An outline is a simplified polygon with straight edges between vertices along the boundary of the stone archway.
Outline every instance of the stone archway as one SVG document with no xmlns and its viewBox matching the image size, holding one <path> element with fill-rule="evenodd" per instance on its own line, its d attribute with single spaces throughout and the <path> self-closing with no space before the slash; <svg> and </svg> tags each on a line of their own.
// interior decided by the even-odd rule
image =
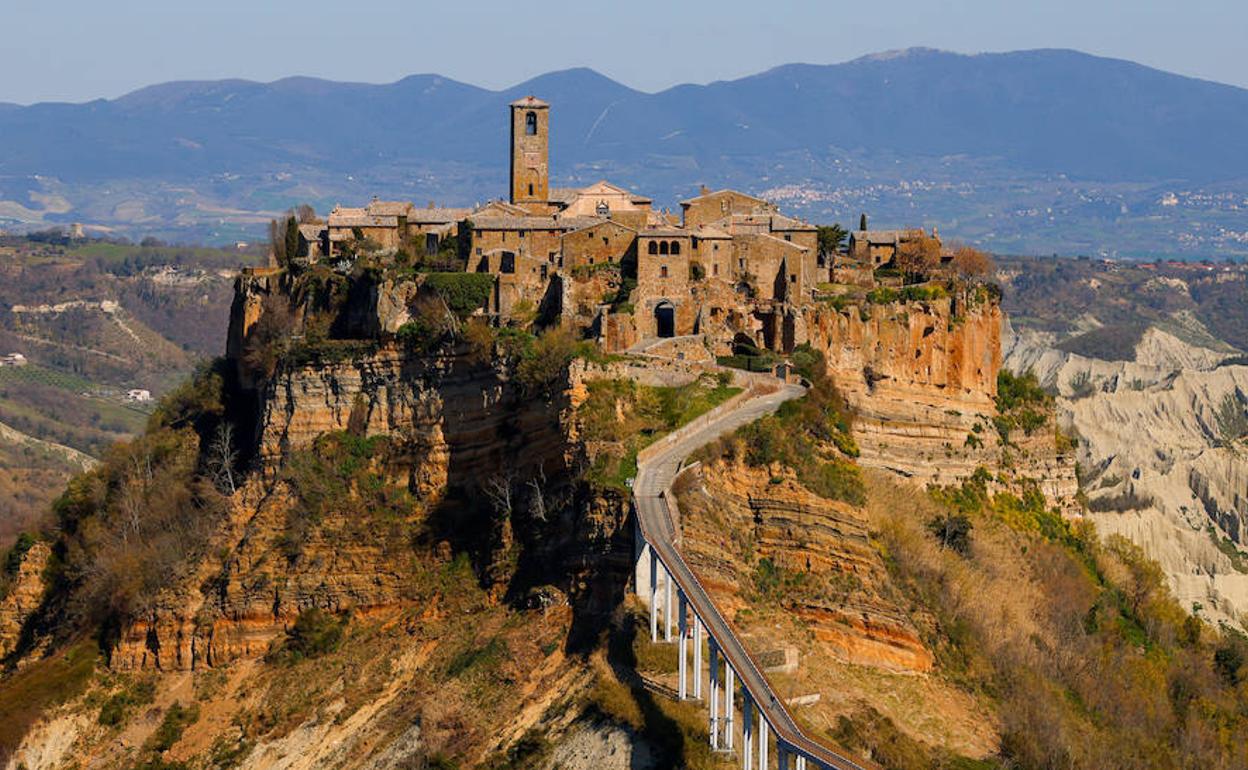
<svg viewBox="0 0 1248 770">
<path fill-rule="evenodd" d="M 675 316 L 675 307 L 671 301 L 663 300 L 657 304 L 654 311 L 656 326 L 656 335 L 660 338 L 670 338 L 675 336 L 676 321 Z"/>
</svg>

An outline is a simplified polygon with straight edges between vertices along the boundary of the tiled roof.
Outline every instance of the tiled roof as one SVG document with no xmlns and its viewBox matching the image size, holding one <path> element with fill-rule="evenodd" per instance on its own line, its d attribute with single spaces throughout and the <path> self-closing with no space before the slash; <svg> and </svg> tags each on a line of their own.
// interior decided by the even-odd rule
<svg viewBox="0 0 1248 770">
<path fill-rule="evenodd" d="M 680 201 L 681 206 L 688 206 L 699 200 L 720 196 L 726 194 L 733 194 L 756 201 L 760 204 L 767 204 L 765 200 L 731 189 L 723 189 L 712 191 L 701 194 L 692 198 Z"/>
<path fill-rule="evenodd" d="M 468 217 L 471 212 L 469 208 L 413 208 L 407 215 L 408 223 L 425 224 L 441 224 L 460 221 Z"/>
<path fill-rule="evenodd" d="M 573 230 L 608 221 L 597 217 L 571 217 L 503 215 L 472 217 L 471 219 L 474 229 L 487 230 Z"/>
<path fill-rule="evenodd" d="M 622 229 L 635 233 L 638 232 L 634 229 L 617 221 L 605 219 L 596 219 L 589 223 L 568 231 L 565 235 L 569 235 L 606 224 L 612 224 Z M 560 221 L 569 222 L 586 218 L 567 218 Z"/>
<path fill-rule="evenodd" d="M 864 241 L 871 245 L 896 245 L 902 241 L 924 236 L 923 230 L 907 229 L 905 230 L 892 230 L 856 231 L 850 234 L 850 238 L 856 241 Z"/>
<path fill-rule="evenodd" d="M 326 226 L 319 224 L 302 224 L 297 227 L 300 234 L 305 240 L 312 242 L 319 239 Z"/>
<path fill-rule="evenodd" d="M 394 216 L 378 216 L 366 214 L 346 213 L 331 213 L 328 218 L 328 224 L 330 228 L 356 227 L 398 227 L 398 218 Z"/>
<path fill-rule="evenodd" d="M 678 227 L 648 227 L 638 232 L 639 237 L 688 237 L 692 235 L 691 231 Z"/>
<path fill-rule="evenodd" d="M 549 103 L 546 102 L 531 95 L 512 101 L 511 106 L 516 107 L 549 107 Z"/>
<path fill-rule="evenodd" d="M 413 206 L 412 202 L 398 201 L 390 201 L 372 200 L 366 208 L 368 214 L 376 216 L 405 216 Z"/>
</svg>

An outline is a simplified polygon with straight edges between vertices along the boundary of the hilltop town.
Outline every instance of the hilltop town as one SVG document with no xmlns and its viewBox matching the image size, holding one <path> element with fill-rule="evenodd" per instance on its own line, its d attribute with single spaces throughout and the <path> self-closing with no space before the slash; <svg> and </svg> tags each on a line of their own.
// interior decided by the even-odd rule
<svg viewBox="0 0 1248 770">
<path fill-rule="evenodd" d="M 680 202 L 680 215 L 653 208 L 652 199 L 603 180 L 583 188 L 551 188 L 549 156 L 551 105 L 531 95 L 510 104 L 510 188 L 508 198 L 472 208 L 419 207 L 409 202 L 373 200 L 361 208 L 335 207 L 324 219 L 298 223 L 298 246 L 288 261 L 295 270 L 324 262 L 346 271 L 364 254 L 392 264 L 422 263 L 423 268 L 488 274 L 495 279 L 483 312 L 497 324 L 538 319 L 568 323 L 598 340 L 607 351 L 622 351 L 645 341 L 699 335 L 715 353 L 729 354 L 734 341 L 788 353 L 809 339 L 800 309 L 846 288 L 871 290 L 879 284 L 902 285 L 896 258 L 908 250 L 931 267 L 956 259 L 933 234 L 918 230 L 850 232 L 847 245 L 822 243 L 817 226 L 782 213 L 775 204 L 740 191 L 702 189 L 697 196 Z"/>
</svg>

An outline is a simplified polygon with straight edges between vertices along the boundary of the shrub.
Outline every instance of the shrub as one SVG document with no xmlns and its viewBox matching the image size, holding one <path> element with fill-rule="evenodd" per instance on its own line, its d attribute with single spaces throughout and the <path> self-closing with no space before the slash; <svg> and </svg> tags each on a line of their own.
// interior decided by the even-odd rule
<svg viewBox="0 0 1248 770">
<path fill-rule="evenodd" d="M 347 619 L 340 619 L 323 610 L 314 607 L 301 611 L 288 633 L 283 647 L 293 660 L 318 657 L 336 651 L 341 643 Z"/>
<path fill-rule="evenodd" d="M 516 368 L 516 378 L 527 393 L 540 394 L 548 394 L 557 384 L 571 361 L 577 354 L 576 341 L 570 331 L 561 327 L 556 327 L 541 333 L 522 354 Z"/>
<path fill-rule="evenodd" d="M 970 536 L 972 525 L 969 518 L 963 514 L 945 514 L 929 521 L 928 526 L 929 531 L 936 537 L 941 546 L 952 550 L 965 557 L 970 556 Z"/>
<path fill-rule="evenodd" d="M 1007 412 L 1017 407 L 1030 404 L 1037 405 L 1048 405 L 1050 398 L 1040 385 L 1034 373 L 1029 371 L 1021 375 L 1016 375 L 1003 367 L 998 373 L 997 384 L 997 395 L 996 400 L 998 411 Z"/>
<path fill-rule="evenodd" d="M 1094 394 L 1097 389 L 1090 372 L 1087 370 L 1082 370 L 1075 373 L 1068 382 L 1072 399 L 1079 399 L 1088 397 Z"/>
<path fill-rule="evenodd" d="M 435 291 L 446 303 L 450 310 L 461 319 L 465 319 L 474 312 L 485 307 L 493 289 L 495 280 L 494 276 L 488 273 L 446 272 L 427 273 L 424 285 Z"/>
<path fill-rule="evenodd" d="M 870 304 L 878 304 L 876 305 L 890 304 L 898 300 L 899 295 L 896 290 L 886 287 L 878 287 L 868 292 L 866 296 L 866 301 Z"/>
<path fill-rule="evenodd" d="M 185 728 L 198 720 L 199 716 L 199 707 L 197 703 L 186 707 L 175 701 L 166 712 L 161 723 L 145 745 L 146 748 L 157 753 L 163 753 L 173 747 L 181 738 Z"/>
</svg>

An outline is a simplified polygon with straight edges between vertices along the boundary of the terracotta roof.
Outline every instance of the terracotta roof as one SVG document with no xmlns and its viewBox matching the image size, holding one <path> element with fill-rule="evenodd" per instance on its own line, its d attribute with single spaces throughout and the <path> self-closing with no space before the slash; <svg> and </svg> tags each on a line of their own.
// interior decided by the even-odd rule
<svg viewBox="0 0 1248 770">
<path fill-rule="evenodd" d="M 325 230 L 325 226 L 320 224 L 302 224 L 298 226 L 299 233 L 306 241 L 314 241 L 319 239 Z"/>
<path fill-rule="evenodd" d="M 331 213 L 328 218 L 328 226 L 332 228 L 355 227 L 398 227 L 398 218 L 394 216 L 379 216 L 366 214 L 358 214 L 353 212 L 347 213 Z"/>
<path fill-rule="evenodd" d="M 561 218 L 550 216 L 495 215 L 491 216 L 475 217 L 471 219 L 474 229 L 489 230 L 570 230 L 579 229 L 595 224 L 601 223 L 608 220 L 594 217 L 571 217 Z"/>
<path fill-rule="evenodd" d="M 637 232 L 640 237 L 688 237 L 694 234 L 687 229 L 676 227 L 648 227 Z"/>
<path fill-rule="evenodd" d="M 581 192 L 579 188 L 550 188 L 548 195 L 548 202 L 568 203 L 575 199 Z"/>
<path fill-rule="evenodd" d="M 856 241 L 864 241 L 872 245 L 897 245 L 901 241 L 921 237 L 925 234 L 922 230 L 914 229 L 907 229 L 903 230 L 893 230 L 855 231 L 850 234 L 850 238 Z"/>
<path fill-rule="evenodd" d="M 546 102 L 531 95 L 513 101 L 510 106 L 517 107 L 533 107 L 538 108 L 545 107 L 549 107 L 549 103 Z"/>
<path fill-rule="evenodd" d="M 413 208 L 407 215 L 408 222 L 420 224 L 442 224 L 460 221 L 468 217 L 472 211 L 467 208 Z"/>
<path fill-rule="evenodd" d="M 756 201 L 761 204 L 767 204 L 767 201 L 755 196 L 749 195 L 736 190 L 728 189 L 720 189 L 722 190 L 711 191 L 679 202 L 683 206 L 688 206 L 699 200 L 720 196 L 726 194 L 733 194 Z"/>
<path fill-rule="evenodd" d="M 366 208 L 368 214 L 376 216 L 405 216 L 413 206 L 412 202 L 398 201 L 392 201 L 372 200 Z"/>
<path fill-rule="evenodd" d="M 568 235 L 597 227 L 601 225 L 612 224 L 620 228 L 635 233 L 639 231 L 617 221 L 606 219 L 598 219 L 590 223 L 580 226 L 573 230 L 569 230 L 565 235 Z M 567 218 L 561 221 L 568 222 L 584 219 L 586 218 Z"/>
</svg>

